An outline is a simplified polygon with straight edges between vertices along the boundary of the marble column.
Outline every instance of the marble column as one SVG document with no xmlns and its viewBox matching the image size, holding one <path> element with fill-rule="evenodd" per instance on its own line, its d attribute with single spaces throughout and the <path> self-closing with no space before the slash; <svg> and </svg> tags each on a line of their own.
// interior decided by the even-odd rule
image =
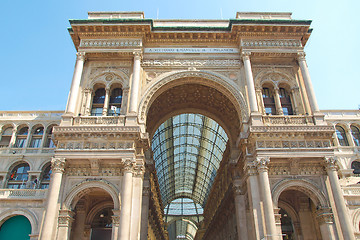
<svg viewBox="0 0 360 240">
<path fill-rule="evenodd" d="M 299 52 L 298 55 L 298 61 L 300 68 L 301 72 L 304 82 L 307 94 L 309 101 L 310 106 L 313 113 L 314 114 L 315 112 L 319 112 L 319 109 L 315 95 L 312 83 L 305 58 L 305 53 L 303 52 Z"/>
<path fill-rule="evenodd" d="M 47 202 L 45 215 L 42 228 L 40 234 L 40 240 L 45 240 L 54 239 L 54 230 L 57 225 L 56 221 L 57 219 L 57 212 L 59 208 L 59 203 L 58 203 L 60 191 L 61 183 L 65 165 L 65 158 L 57 158 L 53 157 L 51 161 L 51 167 L 52 171 L 49 189 L 48 190 Z"/>
<path fill-rule="evenodd" d="M 119 231 L 120 231 L 118 240 L 129 240 L 130 238 L 130 227 L 131 219 L 132 197 L 133 175 L 133 171 L 135 163 L 132 159 L 126 159 L 124 163 L 124 167 L 122 180 L 121 197 L 121 205 L 120 214 Z"/>
<path fill-rule="evenodd" d="M 337 211 L 340 224 L 344 239 L 348 240 L 352 240 L 355 239 L 354 233 L 354 229 L 352 228 L 352 224 L 350 220 L 350 216 L 347 208 L 345 202 L 339 182 L 337 171 L 337 167 L 336 160 L 334 157 L 325 157 L 325 162 L 327 174 L 328 175 L 331 188 L 334 200 L 335 206 Z"/>
<path fill-rule="evenodd" d="M 16 136 L 18 128 L 18 126 L 14 127 L 12 130 L 12 134 L 9 145 L 10 148 L 14 147 L 16 140 Z"/>
<path fill-rule="evenodd" d="M 74 219 L 73 220 L 74 213 L 70 210 L 60 210 L 58 220 L 58 228 L 57 239 L 60 240 L 66 240 L 70 239 L 70 235 L 72 223 Z"/>
<path fill-rule="evenodd" d="M 133 72 L 131 85 L 130 92 L 130 97 L 129 112 L 131 113 L 135 113 L 137 112 L 138 104 L 139 93 L 140 89 L 139 88 L 140 82 L 141 64 L 140 66 L 141 58 L 141 53 L 139 52 L 135 52 L 134 55 Z"/>
<path fill-rule="evenodd" d="M 236 180 L 235 179 L 233 188 L 235 205 L 236 215 L 237 226 L 238 238 L 240 240 L 247 240 L 248 238 L 247 217 L 246 211 L 245 196 L 241 188 L 241 183 Z"/>
<path fill-rule="evenodd" d="M 258 183 L 256 165 L 252 162 L 248 162 L 246 165 L 246 170 L 248 174 L 247 182 L 248 194 L 252 222 L 253 236 L 252 238 L 257 240 L 258 239 L 262 239 L 264 236 L 264 230 L 262 214 L 260 198 L 259 189 L 259 185 Z"/>
<path fill-rule="evenodd" d="M 247 88 L 249 99 L 249 103 L 251 112 L 258 112 L 258 105 L 256 99 L 256 95 L 255 90 L 253 77 L 250 60 L 250 52 L 243 52 L 242 55 L 243 60 L 244 64 L 246 80 Z"/>
<path fill-rule="evenodd" d="M 266 233 L 267 239 L 279 239 L 280 236 L 277 234 L 276 227 L 272 197 L 271 193 L 269 180 L 268 175 L 268 170 L 267 166 L 270 161 L 269 157 L 257 157 L 256 160 L 257 169 L 259 173 L 259 184 L 263 206 L 264 217 L 265 223 Z"/>
<path fill-rule="evenodd" d="M 298 90 L 299 92 L 299 87 L 295 87 L 291 88 L 291 98 L 292 102 L 291 100 L 293 110 L 293 114 L 295 115 L 299 114 L 299 109 L 297 101 L 297 97 L 296 97 Z"/>
<path fill-rule="evenodd" d="M 265 107 L 262 94 L 262 90 L 263 89 L 259 88 L 257 89 L 256 90 L 256 94 L 259 105 L 260 104 L 262 111 L 261 111 L 264 116 L 266 114 Z"/>
<path fill-rule="evenodd" d="M 329 240 L 336 239 L 333 226 L 333 215 L 330 208 L 321 208 L 316 211 L 316 218 L 320 228 L 321 235 L 323 240 Z"/>
<path fill-rule="evenodd" d="M 150 182 L 148 179 L 143 181 L 143 187 L 142 203 L 141 220 L 140 239 L 141 240 L 147 240 L 148 228 L 148 223 L 149 205 L 149 198 L 151 193 L 150 190 Z"/>
<path fill-rule="evenodd" d="M 115 210 L 114 208 L 113 213 L 114 215 L 112 217 L 112 238 L 113 240 L 117 240 L 119 235 L 119 231 L 120 217 L 120 210 Z"/>
<path fill-rule="evenodd" d="M 276 87 L 274 89 L 274 98 L 275 102 L 276 110 L 277 115 L 283 115 L 283 111 L 280 98 L 279 92 L 279 88 L 277 87 Z"/>
<path fill-rule="evenodd" d="M 145 166 L 136 166 L 134 173 L 133 182 L 132 204 L 131 221 L 131 234 L 130 238 L 133 240 L 138 240 L 140 237 L 141 215 L 142 200 L 143 184 L 143 178 L 145 170 Z"/>
<path fill-rule="evenodd" d="M 104 102 L 103 111 L 102 115 L 105 116 L 109 115 L 108 114 L 108 112 L 110 97 L 110 89 L 108 88 L 105 89 L 106 92 Z"/>
<path fill-rule="evenodd" d="M 78 97 L 80 87 L 81 77 L 82 76 L 85 59 L 85 53 L 83 52 L 78 52 L 75 66 L 72 82 L 69 94 L 67 107 L 66 109 L 66 113 L 70 113 L 75 114 L 76 104 Z"/>
</svg>

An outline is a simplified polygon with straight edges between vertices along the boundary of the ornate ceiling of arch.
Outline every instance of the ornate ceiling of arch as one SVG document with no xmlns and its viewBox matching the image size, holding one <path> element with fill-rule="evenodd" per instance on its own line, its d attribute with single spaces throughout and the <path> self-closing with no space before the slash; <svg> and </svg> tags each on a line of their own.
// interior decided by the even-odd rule
<svg viewBox="0 0 360 240">
<path fill-rule="evenodd" d="M 183 85 L 175 86 L 160 94 L 151 105 L 147 115 L 147 131 L 151 134 L 153 134 L 159 122 L 176 113 L 178 114 L 186 112 L 191 112 L 195 113 L 198 112 L 209 116 L 217 121 L 226 128 L 227 133 L 231 134 L 230 138 L 233 140 L 237 139 L 240 129 L 240 120 L 236 109 L 231 101 L 226 96 L 216 89 L 211 87 L 199 84 L 185 84 Z"/>
<path fill-rule="evenodd" d="M 213 120 L 200 114 L 187 113 L 175 116 L 170 118 L 160 125 L 156 131 L 152 139 L 152 148 L 154 155 L 155 166 L 159 183 L 162 201 L 164 205 L 168 205 L 172 200 L 183 197 L 187 197 L 192 199 L 204 207 L 213 182 L 227 144 L 228 138 L 223 128 Z"/>
</svg>

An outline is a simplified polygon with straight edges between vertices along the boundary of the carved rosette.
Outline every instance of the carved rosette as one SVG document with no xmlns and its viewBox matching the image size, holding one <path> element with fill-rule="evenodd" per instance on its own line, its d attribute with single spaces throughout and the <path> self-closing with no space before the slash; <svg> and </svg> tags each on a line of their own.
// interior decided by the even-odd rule
<svg viewBox="0 0 360 240">
<path fill-rule="evenodd" d="M 332 224 L 333 222 L 333 214 L 330 208 L 321 208 L 316 211 L 316 218 L 319 224 L 319 225 L 326 224 Z"/>
<path fill-rule="evenodd" d="M 51 168 L 53 173 L 62 173 L 64 172 L 65 164 L 66 161 L 65 158 L 58 158 L 54 157 L 53 159 L 52 157 L 51 164 Z"/>
<path fill-rule="evenodd" d="M 324 158 L 325 162 L 324 160 L 325 167 L 327 171 L 337 171 L 338 169 L 337 161 L 335 157 L 331 156 L 332 157 L 326 157 Z"/>
<path fill-rule="evenodd" d="M 58 223 L 59 227 L 68 227 L 70 228 L 72 223 L 74 220 L 73 215 L 74 217 L 74 213 L 72 211 L 68 210 L 60 210 L 58 219 Z"/>
<path fill-rule="evenodd" d="M 268 157 L 257 157 L 255 161 L 256 166 L 258 171 L 260 172 L 263 171 L 267 171 L 268 169 L 267 165 L 269 164 L 270 160 L 270 158 Z"/>
</svg>

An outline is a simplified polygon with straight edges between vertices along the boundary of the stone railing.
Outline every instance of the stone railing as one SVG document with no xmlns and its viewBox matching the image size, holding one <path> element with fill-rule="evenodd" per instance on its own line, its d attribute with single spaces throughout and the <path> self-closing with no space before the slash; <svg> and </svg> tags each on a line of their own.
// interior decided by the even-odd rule
<svg viewBox="0 0 360 240">
<path fill-rule="evenodd" d="M 99 116 L 101 117 L 93 116 L 80 116 L 82 117 L 78 117 L 74 118 L 74 125 L 124 125 L 125 119 L 123 116 Z"/>
<path fill-rule="evenodd" d="M 27 118 L 25 119 L 32 118 L 30 119 L 37 118 L 55 118 L 59 120 L 64 112 L 62 111 L 0 111 L 0 117 L 3 119 L 12 118 L 10 119 L 19 118 Z"/>
<path fill-rule="evenodd" d="M 344 187 L 342 188 L 344 196 L 360 196 L 360 185 L 359 183 L 359 187 Z"/>
<path fill-rule="evenodd" d="M 304 116 L 294 115 L 284 116 L 280 115 L 276 116 L 272 115 L 273 116 L 263 116 L 263 122 L 264 124 L 275 125 L 304 125 L 308 124 L 309 125 L 313 125 L 314 123 L 313 117 L 309 116 Z"/>
<path fill-rule="evenodd" d="M 0 154 L 32 154 L 49 153 L 54 153 L 55 148 L 15 148 L 3 147 L 5 148 L 0 148 Z"/>
<path fill-rule="evenodd" d="M 46 197 L 47 189 L 0 189 L 0 199 L 43 199 Z"/>
</svg>

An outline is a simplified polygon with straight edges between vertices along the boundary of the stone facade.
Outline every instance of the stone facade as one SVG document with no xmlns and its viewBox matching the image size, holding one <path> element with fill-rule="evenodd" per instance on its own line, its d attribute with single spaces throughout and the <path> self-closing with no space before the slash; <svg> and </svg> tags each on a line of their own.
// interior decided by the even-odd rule
<svg viewBox="0 0 360 240">
<path fill-rule="evenodd" d="M 145 239 L 173 239 L 170 224 L 181 218 L 175 218 L 168 222 L 161 182 L 151 147 L 153 134 L 165 120 L 183 113 L 201 114 L 214 120 L 223 128 L 228 138 L 221 160 L 203 205 L 203 212 L 197 222 L 190 217 L 182 216 L 195 229 L 176 237 L 190 239 L 283 239 L 335 239 L 360 239 L 360 153 L 359 139 L 360 111 L 319 111 L 306 62 L 304 48 L 311 33 L 310 21 L 293 20 L 290 13 L 238 13 L 235 20 L 161 20 L 145 19 L 142 12 L 91 12 L 86 20 L 70 20 L 71 26 L 69 32 L 77 51 L 75 69 L 65 112 L 0 112 L 0 167 L 0 225 L 16 214 L 25 216 L 31 224 L 31 239 L 101 239 Z"/>
</svg>

